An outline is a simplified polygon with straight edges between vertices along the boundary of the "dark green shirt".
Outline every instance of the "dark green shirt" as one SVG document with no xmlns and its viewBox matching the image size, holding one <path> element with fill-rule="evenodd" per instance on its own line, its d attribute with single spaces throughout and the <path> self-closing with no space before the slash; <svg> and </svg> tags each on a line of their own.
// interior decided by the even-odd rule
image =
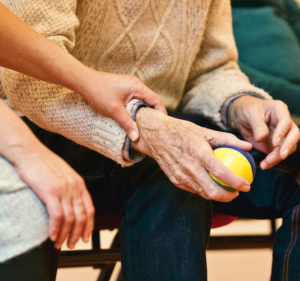
<svg viewBox="0 0 300 281">
<path fill-rule="evenodd" d="M 233 14 L 233 23 L 234 33 L 239 53 L 239 64 L 242 70 L 250 79 L 251 83 L 267 91 L 276 99 L 281 99 L 288 105 L 291 112 L 300 115 L 300 9 L 298 4 L 293 0 L 232 0 Z"/>
</svg>

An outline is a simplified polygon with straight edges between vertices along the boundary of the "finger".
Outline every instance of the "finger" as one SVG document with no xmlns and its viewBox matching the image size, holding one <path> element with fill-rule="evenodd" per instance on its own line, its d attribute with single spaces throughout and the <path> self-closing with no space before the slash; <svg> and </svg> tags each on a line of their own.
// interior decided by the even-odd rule
<svg viewBox="0 0 300 281">
<path fill-rule="evenodd" d="M 63 199 L 61 202 L 62 207 L 64 216 L 63 217 L 61 228 L 59 233 L 58 238 L 55 244 L 55 247 L 56 249 L 60 249 L 63 243 L 67 237 L 70 233 L 74 220 L 74 214 L 72 204 L 70 201 L 70 200 Z"/>
<path fill-rule="evenodd" d="M 283 111 L 285 112 L 280 112 L 281 114 L 280 118 L 279 116 L 278 119 L 279 121 L 274 132 L 273 137 L 272 143 L 274 147 L 275 147 L 279 146 L 281 142 L 286 136 L 291 129 L 293 124 L 293 123 L 289 114 L 287 114 L 287 112 Z"/>
<path fill-rule="evenodd" d="M 281 159 L 284 159 L 291 153 L 292 149 L 298 143 L 300 135 L 299 134 L 299 128 L 294 124 L 296 123 L 292 123 L 292 128 L 288 133 L 282 144 L 280 149 L 280 153 Z"/>
<path fill-rule="evenodd" d="M 268 169 L 279 163 L 282 160 L 279 153 L 280 149 L 280 147 L 275 147 L 272 152 L 269 154 L 267 156 L 260 164 L 261 169 L 264 170 Z"/>
<path fill-rule="evenodd" d="M 73 249 L 75 245 L 78 241 L 82 234 L 84 226 L 86 221 L 86 217 L 85 210 L 81 197 L 77 198 L 74 198 L 73 201 L 73 207 L 75 218 L 71 232 L 71 233 L 68 240 L 68 247 L 72 249 Z"/>
<path fill-rule="evenodd" d="M 179 180 L 178 177 L 180 178 L 176 173 L 169 172 L 169 176 L 168 176 L 171 182 L 177 187 L 185 191 L 195 194 L 197 194 L 204 198 L 205 199 L 209 200 L 213 199 L 211 198 L 207 195 L 205 191 L 200 185 L 197 181 L 193 180 L 200 174 L 196 173 L 189 173 L 189 176 L 184 176 L 186 177 L 185 180 Z M 184 171 L 187 173 L 188 173 L 188 171 Z M 186 174 L 181 173 L 184 175 Z M 207 173 L 206 170 L 205 173 Z M 183 176 L 181 176 L 182 179 Z"/>
<path fill-rule="evenodd" d="M 297 149 L 297 145 L 295 145 L 292 149 L 290 155 L 294 153 Z"/>
<path fill-rule="evenodd" d="M 265 122 L 263 115 L 260 111 L 258 114 L 252 114 L 250 118 L 249 123 L 253 132 L 254 138 L 257 142 L 261 141 L 267 137 L 269 133 L 269 129 Z"/>
<path fill-rule="evenodd" d="M 250 150 L 252 148 L 252 144 L 246 141 L 241 140 L 236 137 L 235 135 L 228 133 L 218 132 L 211 130 L 206 130 L 210 132 L 206 132 L 205 130 L 206 134 L 207 140 L 213 148 L 214 147 L 221 146 L 223 145 L 236 147 L 246 151 Z"/>
<path fill-rule="evenodd" d="M 139 131 L 135 121 L 133 120 L 131 116 L 128 112 L 124 106 L 125 105 L 120 104 L 118 107 L 118 110 L 111 112 L 111 116 L 126 132 L 126 133 L 132 141 L 137 141 L 139 138 Z"/>
<path fill-rule="evenodd" d="M 87 243 L 89 240 L 90 235 L 91 235 L 94 228 L 94 221 L 95 209 L 90 195 L 87 190 L 86 192 L 83 192 L 82 198 L 85 209 L 86 217 L 86 223 L 83 230 L 82 237 L 83 241 Z"/>
<path fill-rule="evenodd" d="M 249 182 L 245 179 L 237 175 L 224 165 L 214 154 L 211 148 L 207 147 L 203 153 L 202 151 L 202 163 L 204 167 L 207 171 L 210 171 L 213 176 L 224 184 L 229 186 L 233 188 L 238 191 L 247 192 L 250 190 L 250 186 Z M 203 145 L 202 144 L 202 149 L 204 149 Z"/>
<path fill-rule="evenodd" d="M 49 214 L 49 228 L 48 230 L 49 236 L 52 241 L 56 241 L 60 230 L 60 228 L 62 221 L 63 215 L 63 211 L 60 202 L 57 197 L 51 197 L 50 199 L 49 197 L 46 203 L 47 210 Z"/>
<path fill-rule="evenodd" d="M 135 94 L 134 92 L 134 97 L 142 100 L 149 105 L 154 108 L 160 111 L 165 114 L 167 114 L 167 111 L 164 105 L 163 104 L 161 97 L 156 94 L 147 87 L 144 84 Z"/>
<path fill-rule="evenodd" d="M 194 175 L 197 180 L 199 187 L 200 185 L 203 189 L 203 190 L 199 195 L 207 199 L 210 199 L 215 201 L 224 202 L 229 202 L 236 198 L 239 194 L 239 192 L 230 192 L 221 187 L 212 180 L 212 179 L 204 167 L 203 167 Z"/>
</svg>

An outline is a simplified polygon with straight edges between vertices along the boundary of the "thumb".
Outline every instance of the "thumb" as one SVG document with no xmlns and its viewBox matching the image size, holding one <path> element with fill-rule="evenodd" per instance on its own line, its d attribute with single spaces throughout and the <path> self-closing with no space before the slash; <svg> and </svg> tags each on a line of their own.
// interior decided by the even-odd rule
<svg viewBox="0 0 300 281">
<path fill-rule="evenodd" d="M 134 121 L 131 116 L 127 111 L 123 104 L 116 112 L 111 115 L 111 116 L 126 132 L 126 133 L 132 141 L 137 141 L 139 138 L 139 131 L 135 121 Z"/>
<path fill-rule="evenodd" d="M 269 132 L 269 129 L 265 122 L 263 117 L 258 115 L 255 115 L 251 117 L 249 121 L 251 128 L 252 129 L 255 141 L 261 141 L 268 136 Z"/>
</svg>

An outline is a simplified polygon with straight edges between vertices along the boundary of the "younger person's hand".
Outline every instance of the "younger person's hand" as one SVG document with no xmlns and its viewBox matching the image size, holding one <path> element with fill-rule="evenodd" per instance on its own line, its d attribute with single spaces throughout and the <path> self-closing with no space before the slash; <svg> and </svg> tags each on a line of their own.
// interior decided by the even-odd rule
<svg viewBox="0 0 300 281">
<path fill-rule="evenodd" d="M 94 207 L 89 193 L 82 178 L 64 161 L 36 140 L 30 142 L 30 147 L 18 147 L 14 148 L 14 154 L 18 156 L 13 164 L 21 179 L 28 184 L 46 206 L 49 216 L 49 236 L 51 240 L 55 242 L 55 248 L 60 249 L 64 241 L 68 238 L 68 247 L 73 248 L 81 236 L 84 242 L 88 242 L 90 236 L 93 230 L 94 224 Z"/>
<path fill-rule="evenodd" d="M 156 94 L 142 83 L 138 78 L 134 76 L 120 75 L 96 71 L 89 69 L 87 73 L 86 83 L 81 83 L 77 86 L 80 88 L 79 93 L 96 111 L 111 117 L 124 129 L 132 141 L 138 140 L 139 136 L 139 131 L 137 126 L 128 112 L 125 107 L 132 99 L 139 99 L 144 101 L 149 105 L 165 114 L 168 114 L 162 102 L 161 97 Z"/>
</svg>

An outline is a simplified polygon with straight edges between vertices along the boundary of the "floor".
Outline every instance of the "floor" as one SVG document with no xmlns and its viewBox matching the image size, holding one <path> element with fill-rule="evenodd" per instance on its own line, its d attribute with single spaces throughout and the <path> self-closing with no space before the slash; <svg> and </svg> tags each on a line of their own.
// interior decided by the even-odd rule
<svg viewBox="0 0 300 281">
<path fill-rule="evenodd" d="M 262 249 L 260 250 L 239 250 L 217 251 L 208 251 L 207 255 L 208 271 L 208 281 L 254 281 L 269 281 L 270 277 L 272 256 L 272 251 L 267 249 Z M 227 226 L 212 230 L 212 235 L 247 235 L 251 234 L 255 235 L 262 234 L 268 234 L 270 231 L 270 226 L 268 221 L 248 220 L 246 221 L 237 221 Z M 57 281 L 96 281 L 100 270 L 96 270 L 86 267 L 88 268 L 58 269 Z M 101 234 L 101 244 L 105 247 L 109 247 L 111 240 L 115 233 L 115 231 L 103 231 Z M 121 265 L 122 264 L 118 264 L 110 281 L 116 281 Z M 75 249 L 86 249 L 91 246 L 80 242 L 79 242 Z M 280 226 L 280 220 L 276 223 Z"/>
</svg>

